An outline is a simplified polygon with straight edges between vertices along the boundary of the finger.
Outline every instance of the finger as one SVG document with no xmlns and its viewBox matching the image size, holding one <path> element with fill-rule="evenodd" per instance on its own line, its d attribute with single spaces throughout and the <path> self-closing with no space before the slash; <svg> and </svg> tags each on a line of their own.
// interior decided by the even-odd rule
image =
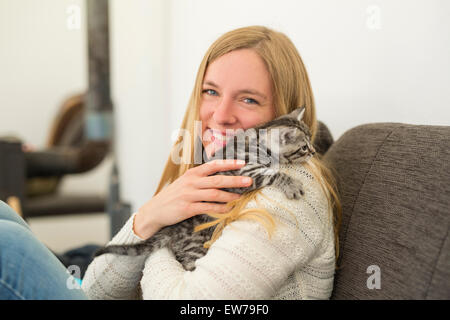
<svg viewBox="0 0 450 320">
<path fill-rule="evenodd" d="M 198 201 L 219 202 L 224 202 L 224 203 L 232 201 L 237 199 L 241 196 L 239 194 L 225 191 L 216 189 L 203 189 L 195 192 L 195 197 L 192 201 Z"/>
<path fill-rule="evenodd" d="M 245 161 L 241 160 L 237 160 L 231 159 L 222 160 L 218 159 L 220 160 L 214 160 L 210 162 L 201 165 L 193 169 L 196 172 L 200 175 L 205 176 L 207 176 L 220 171 L 236 170 L 241 168 L 245 165 Z"/>
<path fill-rule="evenodd" d="M 222 204 L 203 202 L 196 202 L 191 205 L 193 215 L 208 213 L 224 213 L 228 212 L 231 208 L 226 204 Z"/>
<path fill-rule="evenodd" d="M 252 184 L 252 178 L 244 176 L 228 176 L 217 174 L 219 175 L 210 176 L 199 179 L 197 187 L 202 189 L 219 188 L 234 188 L 247 187 Z"/>
</svg>

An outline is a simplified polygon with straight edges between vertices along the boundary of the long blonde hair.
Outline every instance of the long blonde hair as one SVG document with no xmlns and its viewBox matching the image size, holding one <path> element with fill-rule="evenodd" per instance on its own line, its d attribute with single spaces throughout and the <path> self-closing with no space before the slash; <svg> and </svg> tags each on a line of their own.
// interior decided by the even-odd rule
<svg viewBox="0 0 450 320">
<path fill-rule="evenodd" d="M 159 193 L 164 186 L 172 182 L 182 175 L 189 169 L 195 166 L 193 149 L 195 136 L 194 123 L 199 120 L 199 110 L 203 80 L 208 66 L 216 59 L 234 50 L 243 49 L 251 49 L 258 53 L 265 63 L 272 80 L 272 86 L 276 116 L 286 114 L 299 106 L 306 106 L 303 121 L 309 126 L 313 142 L 317 132 L 317 123 L 314 99 L 309 79 L 302 60 L 294 45 L 286 35 L 263 26 L 250 26 L 233 30 L 224 34 L 212 44 L 206 53 L 199 67 L 194 86 L 181 126 L 182 131 L 189 132 L 188 139 L 180 137 L 175 143 L 165 167 L 155 194 Z M 338 233 L 340 225 L 342 211 L 333 169 L 321 159 L 321 156 L 316 153 L 305 165 L 319 182 L 327 198 L 333 222 L 335 237 L 336 261 L 339 254 L 339 242 Z M 263 209 L 244 209 L 248 202 L 256 198 L 258 191 L 253 191 L 228 204 L 232 209 L 226 214 L 212 214 L 217 220 L 202 227 L 217 226 L 209 244 L 216 240 L 224 227 L 235 219 L 250 218 L 260 221 L 267 229 L 270 236 L 274 228 L 274 222 L 271 216 Z M 172 161 L 172 155 L 179 144 L 182 144 L 180 164 Z"/>
</svg>

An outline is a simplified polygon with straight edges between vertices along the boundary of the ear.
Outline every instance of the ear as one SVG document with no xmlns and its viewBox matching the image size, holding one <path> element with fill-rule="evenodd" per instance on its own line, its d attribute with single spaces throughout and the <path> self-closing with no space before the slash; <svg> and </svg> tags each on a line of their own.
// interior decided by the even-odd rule
<svg viewBox="0 0 450 320">
<path fill-rule="evenodd" d="M 290 113 L 290 116 L 297 119 L 298 121 L 302 121 L 305 111 L 305 107 L 303 106 L 296 109 Z"/>
<path fill-rule="evenodd" d="M 289 127 L 287 128 L 281 128 L 280 131 L 280 142 L 283 144 L 287 144 L 292 142 L 292 141 L 295 137 L 295 128 Z"/>
</svg>

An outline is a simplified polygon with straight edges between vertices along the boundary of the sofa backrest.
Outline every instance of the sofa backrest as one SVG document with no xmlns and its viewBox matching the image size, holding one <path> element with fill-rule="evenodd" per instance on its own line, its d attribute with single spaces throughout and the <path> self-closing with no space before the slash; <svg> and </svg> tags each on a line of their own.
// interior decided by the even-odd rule
<svg viewBox="0 0 450 320">
<path fill-rule="evenodd" d="M 450 299 L 450 126 L 431 126 L 394 123 L 372 123 L 358 126 L 344 133 L 330 148 L 323 158 L 336 169 L 343 210 L 343 218 L 340 233 L 340 255 L 332 299 Z"/>
</svg>

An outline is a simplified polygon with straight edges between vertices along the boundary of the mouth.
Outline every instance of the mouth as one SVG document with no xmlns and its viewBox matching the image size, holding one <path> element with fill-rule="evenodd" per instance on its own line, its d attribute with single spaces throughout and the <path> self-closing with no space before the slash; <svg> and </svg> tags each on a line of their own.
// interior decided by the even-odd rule
<svg viewBox="0 0 450 320">
<path fill-rule="evenodd" d="M 222 147 L 226 145 L 230 138 L 231 138 L 236 134 L 234 130 L 232 129 L 222 130 L 207 128 L 203 136 L 203 141 L 207 141 L 212 143 L 217 147 Z"/>
</svg>

